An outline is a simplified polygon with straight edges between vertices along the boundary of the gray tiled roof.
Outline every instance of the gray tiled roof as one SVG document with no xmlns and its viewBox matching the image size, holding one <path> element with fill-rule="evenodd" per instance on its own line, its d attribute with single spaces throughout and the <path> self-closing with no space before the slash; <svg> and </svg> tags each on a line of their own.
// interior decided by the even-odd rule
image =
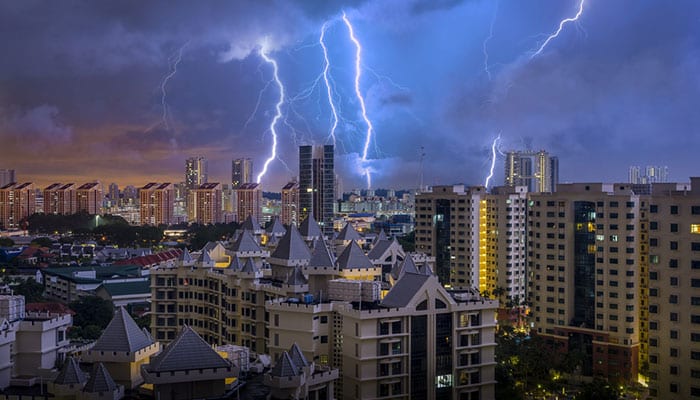
<svg viewBox="0 0 700 400">
<path fill-rule="evenodd" d="M 429 276 L 433 275 L 433 272 L 431 268 L 427 262 L 425 262 L 419 267 L 418 268 L 418 272 L 421 274 Z"/>
<path fill-rule="evenodd" d="M 368 257 L 364 253 L 356 242 L 353 240 L 347 245 L 338 258 L 337 262 L 340 269 L 374 268 L 374 266 Z"/>
<path fill-rule="evenodd" d="M 270 374 L 271 376 L 280 377 L 290 377 L 298 375 L 298 367 L 294 363 L 291 358 L 287 351 L 283 352 L 273 368 L 271 369 Z"/>
<path fill-rule="evenodd" d="M 243 267 L 241 268 L 241 272 L 250 273 L 254 273 L 258 271 L 258 268 L 256 267 L 252 258 L 248 258 L 245 263 Z"/>
<path fill-rule="evenodd" d="M 241 270 L 241 264 L 240 260 L 238 256 L 234 254 L 232 257 L 231 262 L 228 268 L 233 269 L 231 270 L 237 271 Z"/>
<path fill-rule="evenodd" d="M 346 223 L 346 224 L 335 239 L 338 240 L 345 241 L 356 240 L 360 240 L 361 238 L 360 236 L 354 228 L 351 223 Z"/>
<path fill-rule="evenodd" d="M 55 384 L 65 385 L 74 384 L 81 384 L 87 381 L 87 377 L 84 372 L 80 369 L 77 361 L 72 357 L 68 357 L 65 361 L 58 375 L 54 380 Z"/>
<path fill-rule="evenodd" d="M 153 340 L 146 336 L 129 314 L 123 307 L 119 307 L 115 312 L 114 316 L 90 351 L 121 352 L 135 352 L 153 344 Z"/>
<path fill-rule="evenodd" d="M 312 253 L 310 261 L 308 265 L 310 267 L 334 267 L 334 259 L 326 245 L 324 240 L 319 238 L 315 241 L 315 245 Z"/>
<path fill-rule="evenodd" d="M 154 342 L 153 339 L 153 338 L 148 328 L 144 327 L 143 326 L 142 331 L 147 338 L 152 342 Z"/>
<path fill-rule="evenodd" d="M 392 308 L 399 308 L 406 307 L 413 297 L 418 293 L 425 283 L 430 278 L 429 276 L 412 273 L 405 273 L 395 284 L 392 288 L 386 295 L 380 304 L 385 307 Z"/>
<path fill-rule="evenodd" d="M 96 363 L 87 382 L 83 389 L 84 392 L 93 393 L 105 393 L 112 392 L 118 388 L 117 385 L 105 367 L 102 363 Z"/>
<path fill-rule="evenodd" d="M 213 261 L 209 254 L 209 253 L 210 252 L 205 249 L 203 249 L 201 254 L 200 255 L 197 260 L 198 263 L 203 263 L 201 264 L 208 263 L 213 263 Z"/>
<path fill-rule="evenodd" d="M 389 240 L 380 240 L 375 242 L 372 248 L 367 255 L 370 260 L 380 260 L 381 258 L 389 248 L 393 242 Z"/>
<path fill-rule="evenodd" d="M 194 262 L 194 261 L 191 255 L 187 249 L 188 248 L 184 248 L 182 252 L 178 258 L 179 261 L 185 263 L 189 263 Z"/>
<path fill-rule="evenodd" d="M 245 231 L 258 232 L 262 231 L 262 229 L 258 222 L 256 218 L 251 215 L 249 215 L 241 226 L 241 228 Z"/>
<path fill-rule="evenodd" d="M 157 355 L 152 357 L 147 369 L 152 372 L 161 372 L 176 371 L 212 368 L 227 368 L 231 365 L 225 360 L 194 331 L 190 327 L 185 325 L 176 337 L 162 352 Z"/>
<path fill-rule="evenodd" d="M 304 356 L 303 353 L 295 341 L 288 352 L 295 366 L 301 369 L 302 368 L 308 366 L 309 364 L 307 360 Z"/>
<path fill-rule="evenodd" d="M 384 230 L 382 229 L 378 235 L 376 236 L 374 242 L 373 240 L 373 244 L 375 244 L 380 241 L 383 240 L 388 240 L 388 238 Z"/>
<path fill-rule="evenodd" d="M 270 224 L 266 230 L 267 232 L 271 234 L 282 235 L 286 233 L 286 230 L 280 221 L 278 217 L 274 217 L 271 224 Z"/>
<path fill-rule="evenodd" d="M 261 251 L 261 250 L 251 232 L 252 231 L 244 230 L 233 244 L 231 250 L 235 252 L 257 252 Z"/>
<path fill-rule="evenodd" d="M 394 280 L 399 280 L 404 274 L 408 273 L 419 274 L 420 272 L 416 266 L 411 256 L 407 255 L 404 260 L 400 263 L 396 263 L 393 267 L 391 271 L 391 275 Z"/>
<path fill-rule="evenodd" d="M 206 243 L 202 250 L 202 252 L 209 252 L 213 250 L 217 245 L 219 243 L 210 241 Z"/>
<path fill-rule="evenodd" d="M 320 227 L 316 221 L 313 217 L 312 214 L 308 214 L 307 218 L 303 220 L 300 225 L 299 230 L 302 236 L 306 238 L 317 237 L 321 237 L 322 233 Z"/>
<path fill-rule="evenodd" d="M 298 267 L 294 267 L 293 271 L 289 275 L 287 279 L 286 284 L 291 285 L 305 285 L 309 282 Z"/>
<path fill-rule="evenodd" d="M 271 257 L 286 260 L 310 260 L 311 256 L 309 249 L 300 235 L 299 231 L 291 225 L 286 234 L 282 238 L 276 248 Z"/>
</svg>

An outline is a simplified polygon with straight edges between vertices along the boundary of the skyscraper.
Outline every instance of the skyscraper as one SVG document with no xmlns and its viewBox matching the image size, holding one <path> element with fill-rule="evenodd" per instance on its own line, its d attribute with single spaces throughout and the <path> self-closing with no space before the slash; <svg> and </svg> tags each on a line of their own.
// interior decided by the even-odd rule
<svg viewBox="0 0 700 400">
<path fill-rule="evenodd" d="M 109 206 L 112 207 L 116 207 L 119 205 L 120 195 L 119 186 L 115 183 L 111 183 L 109 186 L 108 196 L 109 198 Z"/>
<path fill-rule="evenodd" d="M 235 188 L 236 208 L 234 211 L 237 215 L 237 220 L 242 223 L 249 216 L 253 216 L 258 221 L 262 221 L 262 193 L 261 186 L 256 183 L 244 183 Z"/>
<path fill-rule="evenodd" d="M 542 150 L 538 152 L 526 151 L 512 151 L 507 153 L 505 164 L 505 186 L 524 186 L 528 187 L 528 192 L 555 192 L 559 177 L 559 169 L 558 158 L 549 154 L 548 152 Z"/>
<path fill-rule="evenodd" d="M 222 185 L 219 183 L 206 183 L 201 185 L 197 188 L 188 192 L 188 217 L 189 221 L 201 224 L 213 224 L 223 222 L 222 199 Z"/>
<path fill-rule="evenodd" d="M 208 182 L 208 164 L 206 159 L 202 156 L 187 158 L 185 165 L 185 184 L 188 189 L 195 189 Z"/>
<path fill-rule="evenodd" d="M 232 183 L 234 188 L 246 183 L 253 183 L 253 177 L 252 160 L 249 158 L 240 158 L 232 160 Z"/>
<path fill-rule="evenodd" d="M 60 183 L 54 183 L 44 189 L 44 213 L 48 214 L 65 215 L 75 214 L 77 209 L 77 205 L 76 188 L 75 184 L 71 183 L 64 184 Z"/>
<path fill-rule="evenodd" d="M 16 181 L 15 170 L 13 169 L 0 169 L 0 187 L 3 187 L 11 183 L 17 182 Z"/>
<path fill-rule="evenodd" d="M 102 210 L 103 194 L 101 185 L 97 182 L 90 182 L 92 183 L 87 183 L 79 187 L 76 192 L 77 200 L 77 213 L 84 212 L 88 214 L 95 215 L 102 214 Z"/>
<path fill-rule="evenodd" d="M 281 220 L 282 224 L 288 226 L 293 225 L 298 226 L 299 222 L 298 218 L 299 198 L 299 185 L 295 180 L 288 183 L 282 188 L 281 199 Z"/>
<path fill-rule="evenodd" d="M 173 221 L 175 196 L 174 185 L 171 183 L 148 183 L 139 190 L 140 206 L 140 220 L 142 225 L 152 225 L 171 224 Z"/>
<path fill-rule="evenodd" d="M 33 183 L 23 183 L 19 184 L 11 183 L 0 188 L 0 227 L 4 229 L 18 228 L 22 226 L 22 221 L 35 212 L 35 199 L 36 193 Z"/>
<path fill-rule="evenodd" d="M 668 182 L 668 166 L 646 166 L 643 174 L 640 166 L 631 166 L 629 169 L 629 183 L 638 184 L 664 183 Z"/>
<path fill-rule="evenodd" d="M 299 220 L 303 220 L 310 212 L 319 224 L 325 235 L 330 236 L 333 232 L 333 213 L 335 184 L 334 161 L 334 145 L 306 145 L 299 147 Z"/>
</svg>

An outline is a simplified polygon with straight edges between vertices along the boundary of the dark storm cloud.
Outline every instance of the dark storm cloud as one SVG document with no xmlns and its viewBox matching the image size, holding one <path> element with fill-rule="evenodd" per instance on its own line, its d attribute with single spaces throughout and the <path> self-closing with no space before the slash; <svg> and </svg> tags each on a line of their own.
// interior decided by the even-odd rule
<svg viewBox="0 0 700 400">
<path fill-rule="evenodd" d="M 700 146 L 698 103 L 700 96 L 700 3 L 688 0 L 669 3 L 588 0 L 579 27 L 571 23 L 540 55 L 530 60 L 531 51 L 575 9 L 577 1 L 501 2 L 496 15 L 494 1 L 420 0 L 342 1 L 148 1 L 32 1 L 0 2 L 0 47 L 4 52 L 0 70 L 0 165 L 34 177 L 76 174 L 86 177 L 137 183 L 158 178 L 180 179 L 184 157 L 205 154 L 215 179 L 227 181 L 231 157 L 253 157 L 256 170 L 270 153 L 269 124 L 275 112 L 276 86 L 270 83 L 272 69 L 254 52 L 264 43 L 279 62 L 281 78 L 293 103 L 285 105 L 279 129 L 279 159 L 271 164 L 271 191 L 296 173 L 296 144 L 326 141 L 332 124 L 325 91 L 317 88 L 307 97 L 301 96 L 322 71 L 323 59 L 317 42 L 321 23 L 335 17 L 327 32 L 332 76 L 342 119 L 338 130 L 339 163 L 346 190 L 364 184 L 357 165 L 366 130 L 353 89 L 353 47 L 338 16 L 347 11 L 363 44 L 362 90 L 375 128 L 370 155 L 376 186 L 417 186 L 422 154 L 425 183 L 482 183 L 489 163 L 491 141 L 500 133 L 504 149 L 545 148 L 560 157 L 563 180 L 623 180 L 628 164 L 669 164 L 673 179 L 683 180 L 695 172 L 694 150 Z M 166 122 L 163 118 L 161 83 L 172 70 L 172 57 L 187 42 L 182 59 L 166 87 Z M 484 71 L 482 47 L 495 14 L 494 34 L 488 45 L 492 81 Z"/>
</svg>

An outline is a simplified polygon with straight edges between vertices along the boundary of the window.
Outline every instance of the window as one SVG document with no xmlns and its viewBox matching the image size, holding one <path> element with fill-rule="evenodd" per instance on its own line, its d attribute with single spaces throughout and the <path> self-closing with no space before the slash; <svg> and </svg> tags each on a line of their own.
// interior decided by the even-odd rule
<svg viewBox="0 0 700 400">
<path fill-rule="evenodd" d="M 700 287 L 700 279 L 691 279 L 691 286 L 696 288 Z"/>
<path fill-rule="evenodd" d="M 650 205 L 650 210 L 649 208 L 650 213 L 658 213 L 658 205 Z"/>
<path fill-rule="evenodd" d="M 678 286 L 678 277 L 670 277 L 670 285 L 673 286 Z"/>
<path fill-rule="evenodd" d="M 673 215 L 677 215 L 678 213 L 678 207 L 677 205 L 674 205 L 670 206 L 670 213 Z"/>
<path fill-rule="evenodd" d="M 678 248 L 678 242 L 676 241 L 671 241 L 670 244 L 670 249 L 673 250 L 677 250 Z"/>
<path fill-rule="evenodd" d="M 650 221 L 650 230 L 657 230 L 658 228 L 658 222 L 654 221 Z"/>
<path fill-rule="evenodd" d="M 671 223 L 670 226 L 670 231 L 673 232 L 678 232 L 678 224 L 676 223 Z"/>
</svg>

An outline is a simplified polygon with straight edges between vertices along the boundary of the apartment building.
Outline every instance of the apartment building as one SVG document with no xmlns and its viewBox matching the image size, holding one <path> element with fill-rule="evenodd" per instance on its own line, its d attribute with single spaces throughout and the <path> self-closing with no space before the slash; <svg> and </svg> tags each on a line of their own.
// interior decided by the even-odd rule
<svg viewBox="0 0 700 400">
<path fill-rule="evenodd" d="M 33 183 L 27 182 L 23 183 L 10 183 L 0 188 L 0 229 L 13 229 L 20 228 L 25 219 L 36 212 L 36 193 Z"/>
<path fill-rule="evenodd" d="M 200 224 L 213 224 L 223 222 L 222 191 L 222 185 L 219 183 L 205 183 L 200 185 L 195 189 L 189 190 L 188 195 L 187 209 L 189 221 Z"/>
<path fill-rule="evenodd" d="M 168 225 L 174 222 L 174 217 L 175 192 L 173 183 L 159 183 L 151 182 L 139 189 L 139 199 L 140 221 L 142 225 Z"/>
<path fill-rule="evenodd" d="M 45 188 L 43 192 L 44 204 L 44 214 L 68 215 L 75 214 L 77 209 L 77 202 L 76 185 L 73 183 L 61 184 L 63 183 L 54 183 Z"/>
<path fill-rule="evenodd" d="M 81 212 L 93 215 L 98 215 L 102 214 L 103 201 L 104 199 L 101 184 L 97 182 L 90 182 L 82 185 L 76 189 L 76 197 L 77 205 L 76 212 L 80 213 Z"/>
<path fill-rule="evenodd" d="M 577 352 L 582 356 L 582 374 L 601 376 L 615 382 L 630 382 L 636 380 L 639 369 L 640 351 L 646 322 L 641 311 L 648 306 L 646 296 L 647 284 L 645 266 L 647 254 L 644 218 L 646 201 L 632 191 L 629 184 L 576 183 L 558 185 L 556 193 L 531 193 L 528 208 L 528 259 L 530 294 L 536 332 L 560 353 Z"/>
</svg>

